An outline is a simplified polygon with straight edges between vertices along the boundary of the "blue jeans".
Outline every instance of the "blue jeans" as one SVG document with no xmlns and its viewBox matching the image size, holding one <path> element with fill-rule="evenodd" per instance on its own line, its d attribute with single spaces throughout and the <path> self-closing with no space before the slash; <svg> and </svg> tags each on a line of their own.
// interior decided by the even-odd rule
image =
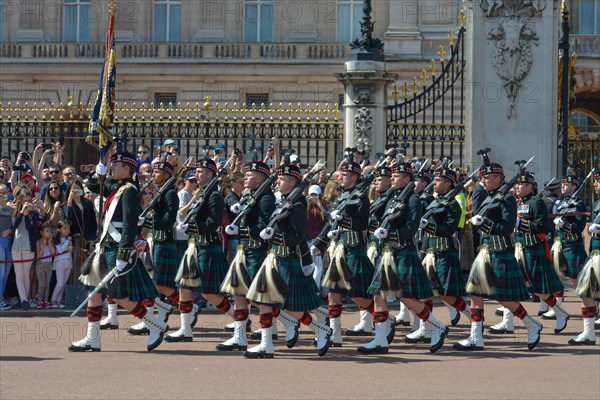
<svg viewBox="0 0 600 400">
<path fill-rule="evenodd" d="M 6 263 L 1 261 L 12 261 L 11 251 L 12 241 L 12 236 L 6 238 L 4 237 L 0 237 L 0 300 L 4 299 L 4 293 L 9 274 L 12 267 L 12 263 Z"/>
</svg>

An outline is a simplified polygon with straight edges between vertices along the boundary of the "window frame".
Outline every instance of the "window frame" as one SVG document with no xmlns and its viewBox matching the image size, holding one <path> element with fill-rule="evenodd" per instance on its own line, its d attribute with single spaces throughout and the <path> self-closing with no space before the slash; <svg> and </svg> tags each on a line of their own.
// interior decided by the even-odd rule
<svg viewBox="0 0 600 400">
<path fill-rule="evenodd" d="M 276 2 L 273 0 L 243 0 L 243 30 L 242 34 L 244 43 L 270 43 L 274 42 L 275 24 L 275 20 L 274 15 Z M 255 5 L 257 10 L 256 31 L 255 33 L 256 37 L 256 41 L 250 40 L 248 38 L 247 31 L 248 27 L 247 16 L 247 6 Z M 264 22 L 262 16 L 262 8 L 266 6 L 271 6 L 270 25 L 270 41 L 261 37 L 262 25 Z"/>
<path fill-rule="evenodd" d="M 354 37 L 354 32 L 357 27 L 360 27 L 360 23 L 362 19 L 362 12 L 363 0 L 337 0 L 336 7 L 336 42 L 341 43 L 349 43 L 361 36 Z M 342 38 L 340 36 L 340 22 L 339 18 L 340 14 L 340 6 L 348 6 L 350 11 L 350 16 L 348 29 L 346 33 L 349 37 L 348 39 Z M 354 15 L 356 6 L 360 6 L 360 10 L 357 14 L 359 15 Z"/>
<path fill-rule="evenodd" d="M 170 15 L 172 11 L 172 7 L 179 6 L 180 19 L 179 24 L 179 37 L 178 41 L 181 41 L 181 30 L 182 4 L 182 0 L 153 0 L 152 5 L 152 38 L 153 42 L 168 43 L 172 43 L 176 42 L 170 37 L 171 25 L 170 27 L 171 21 Z M 157 16 L 156 7 L 158 6 L 166 6 L 166 16 L 164 38 L 159 40 L 157 37 L 156 26 L 156 20 Z"/>
<path fill-rule="evenodd" d="M 91 8 L 92 4 L 92 0 L 72 0 L 69 2 L 63 0 L 62 33 L 62 37 L 64 42 L 75 43 L 80 43 L 91 41 L 91 30 L 89 27 L 91 21 L 87 21 L 88 33 L 89 38 L 87 41 L 83 41 L 81 37 L 82 33 L 81 29 L 82 27 L 81 23 L 82 15 L 81 15 L 83 7 Z M 66 30 L 67 22 L 66 18 L 67 12 L 67 8 L 76 10 L 75 19 L 75 40 L 67 39 Z"/>
</svg>

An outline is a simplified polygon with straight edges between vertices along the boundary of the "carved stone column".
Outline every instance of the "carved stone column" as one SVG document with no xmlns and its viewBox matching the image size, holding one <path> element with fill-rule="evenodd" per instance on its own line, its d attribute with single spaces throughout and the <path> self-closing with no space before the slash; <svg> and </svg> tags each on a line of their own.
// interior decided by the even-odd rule
<svg viewBox="0 0 600 400">
<path fill-rule="evenodd" d="M 345 100 L 344 105 L 345 113 L 344 146 L 362 148 L 368 151 L 370 160 L 373 161 L 376 153 L 384 151 L 386 139 L 386 107 L 388 103 L 387 94 L 387 85 L 398 80 L 398 75 L 385 72 L 385 62 L 371 61 L 347 61 L 345 65 L 345 73 L 335 74 L 336 78 L 345 85 Z"/>
<path fill-rule="evenodd" d="M 373 23 L 371 19 L 371 0 L 363 0 L 363 17 L 360 24 L 362 37 L 355 40 L 351 43 L 352 50 L 349 55 L 349 60 L 345 64 L 345 72 L 334 76 L 345 85 L 345 117 L 344 140 L 345 147 L 356 147 L 361 150 L 366 150 L 369 155 L 369 159 L 373 161 L 376 153 L 384 151 L 386 136 L 386 125 L 387 85 L 397 80 L 399 75 L 385 72 L 385 57 L 383 53 L 383 44 L 380 39 L 373 37 Z"/>
<path fill-rule="evenodd" d="M 535 173 L 539 182 L 550 179 L 556 169 L 557 121 L 557 64 L 559 16 L 558 2 L 550 0 L 466 0 L 465 7 L 467 14 L 466 59 L 468 63 L 465 85 L 466 107 L 466 162 L 476 166 L 482 165 L 476 153 L 479 148 L 491 147 L 490 159 L 503 165 L 508 176 L 512 176 L 516 159 L 528 159 L 535 156 L 528 169 Z"/>
</svg>

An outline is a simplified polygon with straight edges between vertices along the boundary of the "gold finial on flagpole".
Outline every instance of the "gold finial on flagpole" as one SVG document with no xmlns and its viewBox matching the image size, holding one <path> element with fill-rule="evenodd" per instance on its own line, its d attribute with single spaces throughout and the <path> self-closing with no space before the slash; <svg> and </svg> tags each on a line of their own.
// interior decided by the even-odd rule
<svg viewBox="0 0 600 400">
<path fill-rule="evenodd" d="M 117 9 L 118 9 L 117 0 L 110 0 L 109 7 L 108 6 L 109 11 L 109 15 L 113 15 L 112 16 L 116 15 Z"/>
</svg>

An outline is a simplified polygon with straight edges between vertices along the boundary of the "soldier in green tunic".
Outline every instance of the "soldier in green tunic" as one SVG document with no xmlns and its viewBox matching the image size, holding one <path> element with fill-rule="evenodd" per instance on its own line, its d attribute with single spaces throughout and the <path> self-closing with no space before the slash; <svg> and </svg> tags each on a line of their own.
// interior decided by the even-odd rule
<svg viewBox="0 0 600 400">
<path fill-rule="evenodd" d="M 328 253 L 332 255 L 329 270 L 323 275 L 322 286 L 329 287 L 328 302 L 328 314 L 330 321 L 330 326 L 333 330 L 332 339 L 332 345 L 339 348 L 342 344 L 341 324 L 342 302 L 342 295 L 348 296 L 363 309 L 373 311 L 373 301 L 368 292 L 368 287 L 373 277 L 374 268 L 372 263 L 367 256 L 366 245 L 368 241 L 369 203 L 366 191 L 361 191 L 357 186 L 361 178 L 362 169 L 359 164 L 351 161 L 346 161 L 339 167 L 340 179 L 340 185 L 344 191 L 336 200 L 332 207 L 331 216 L 331 221 L 327 223 L 319 235 L 313 241 L 311 252 L 314 255 L 321 253 L 329 246 Z"/>
<path fill-rule="evenodd" d="M 138 238 L 139 233 L 138 218 L 141 212 L 140 195 L 137 187 L 132 178 L 137 168 L 135 155 L 126 152 L 111 155 L 111 177 L 106 184 L 107 198 L 102 211 L 104 224 L 99 246 L 105 254 L 107 267 L 111 270 L 116 267 L 120 274 L 107 285 L 107 292 L 119 305 L 144 322 L 149 331 L 147 350 L 151 351 L 161 344 L 164 334 L 168 327 L 164 321 L 156 318 L 145 309 L 144 300 L 156 297 L 158 293 L 142 262 L 135 256 L 134 247 L 138 252 L 145 247 L 145 242 Z M 93 351 L 101 351 L 101 345 L 99 325 L 103 310 L 101 293 L 98 293 L 89 300 L 87 308 L 88 328 L 86 337 L 70 345 L 69 350 L 74 352 Z M 88 188 L 97 193 L 101 192 L 97 177 L 89 181 Z M 96 169 L 97 176 L 106 175 L 106 167 L 100 163 Z"/>
<path fill-rule="evenodd" d="M 306 199 L 301 193 L 293 192 L 300 195 L 294 199 L 289 197 L 302 178 L 299 167 L 293 164 L 280 166 L 277 170 L 277 183 L 281 197 L 280 206 L 282 207 L 291 201 L 291 206 L 286 215 L 281 218 L 271 227 L 263 229 L 260 233 L 260 237 L 264 240 L 268 240 L 276 257 L 278 272 L 287 287 L 283 305 L 273 304 L 282 308 L 278 317 L 283 320 L 286 332 L 286 344 L 288 348 L 294 347 L 298 339 L 300 322 L 315 331 L 317 339 L 317 351 L 319 356 L 324 356 L 327 352 L 330 345 L 331 328 L 313 319 L 308 311 L 317 309 L 321 304 L 318 288 L 312 276 L 312 269 L 310 265 L 303 266 L 301 262 L 301 245 L 305 242 L 304 235 L 306 220 Z M 247 351 L 245 355 L 248 358 L 270 357 L 274 352 L 270 330 L 263 328 L 261 334 L 261 344 Z M 263 313 L 264 304 L 259 304 L 260 312 Z M 274 216 L 283 209 L 275 209 Z"/>
<path fill-rule="evenodd" d="M 382 221 L 382 217 L 387 203 L 393 194 L 389 189 L 391 184 L 391 169 L 387 167 L 379 167 L 374 171 L 375 179 L 375 190 L 379 196 L 371 203 L 369 211 L 369 231 L 370 235 L 367 253 L 372 263 L 375 263 L 376 259 L 380 252 L 381 248 L 378 240 L 372 235 Z M 369 336 L 373 334 L 373 310 L 365 309 L 359 306 L 360 321 L 357 325 L 347 328 L 344 334 L 347 336 Z"/>
<path fill-rule="evenodd" d="M 582 333 L 571 338 L 568 343 L 571 345 L 596 345 L 595 323 L 600 325 L 600 319 L 593 323 L 597 313 L 597 306 L 596 301 L 600 301 L 600 291 L 597 286 L 600 280 L 600 197 L 599 197 L 592 206 L 592 211 L 588 231 L 591 235 L 590 250 L 586 264 L 579 275 L 577 288 L 578 294 L 581 298 L 581 309 L 584 329 Z M 593 171 L 594 183 L 593 185 L 596 196 L 600 195 L 600 166 Z"/>
<path fill-rule="evenodd" d="M 209 159 L 205 159 L 196 163 L 196 172 L 199 187 L 204 189 L 201 195 L 205 200 L 195 214 L 193 222 L 187 226 L 178 226 L 178 230 L 190 235 L 188 242 L 188 249 L 184 256 L 189 268 L 197 268 L 201 295 L 223 313 L 229 312 L 231 305 L 228 298 L 221 294 L 220 288 L 228 267 L 218 230 L 221 226 L 224 209 L 224 199 L 216 184 L 209 190 L 207 186 L 217 177 L 217 167 L 215 161 Z M 181 329 L 174 333 L 166 336 L 165 340 L 169 342 L 183 342 L 192 341 L 192 329 L 194 324 L 195 314 L 190 308 L 180 309 L 181 315 Z M 181 301 L 193 301 L 192 290 L 197 287 L 194 279 L 186 280 L 182 273 L 182 277 L 177 284 L 179 288 Z M 184 211 L 183 215 L 187 215 L 189 208 Z"/>
<path fill-rule="evenodd" d="M 174 174 L 174 167 L 168 162 L 160 161 L 153 164 L 152 179 L 160 194 L 152 209 L 148 217 L 140 217 L 138 224 L 150 230 L 154 239 L 152 259 L 154 268 L 153 279 L 159 293 L 163 295 L 177 306 L 181 314 L 190 313 L 195 314 L 199 311 L 199 307 L 193 303 L 191 292 L 181 297 L 175 281 L 180 258 L 177 248 L 177 243 L 174 230 L 179 206 L 179 199 L 174 185 L 163 187 Z M 173 311 L 173 307 L 156 297 L 153 304 L 147 304 L 148 311 L 152 312 L 155 306 L 158 312 L 158 318 L 167 322 L 169 316 Z M 133 335 L 147 334 L 147 328 L 142 323 L 129 328 L 128 332 Z"/>
<path fill-rule="evenodd" d="M 547 221 L 547 208 L 545 203 L 536 193 L 537 186 L 534 176 L 526 171 L 518 176 L 515 191 L 517 202 L 517 221 L 515 231 L 516 248 L 518 261 L 523 265 L 527 279 L 530 285 L 529 290 L 554 310 L 557 316 L 555 327 L 555 333 L 559 333 L 566 328 L 569 317 L 566 311 L 557 300 L 553 293 L 562 292 L 564 288 L 553 266 L 546 235 Z M 504 307 L 502 322 L 489 327 L 490 334 L 514 334 L 513 313 Z"/>
<path fill-rule="evenodd" d="M 571 197 L 581 184 L 573 169 L 569 167 L 566 174 L 561 180 L 561 199 L 557 200 L 555 209 L 557 214 L 565 214 L 567 215 L 555 217 L 553 221 L 555 226 L 555 236 L 551 251 L 560 265 L 554 266 L 557 268 L 566 269 L 565 274 L 572 282 L 576 287 L 579 273 L 585 262 L 587 257 L 583 240 L 583 230 L 585 229 L 586 221 L 585 213 L 586 209 L 585 202 L 581 199 L 575 199 Z M 541 316 L 542 318 L 551 320 L 556 318 L 554 310 L 550 310 Z M 563 302 L 563 291 L 557 291 L 554 294 L 559 304 Z"/>
<path fill-rule="evenodd" d="M 387 203 L 383 221 L 375 231 L 374 236 L 383 243 L 383 251 L 378 263 L 376 272 L 368 290 L 369 294 L 373 296 L 375 304 L 374 320 L 375 324 L 375 339 L 356 350 L 363 354 L 386 354 L 389 350 L 389 344 L 393 338 L 390 334 L 387 297 L 398 297 L 423 323 L 431 337 L 430 351 L 434 353 L 442 347 L 448 330 L 446 326 L 435 318 L 432 313 L 432 302 L 433 292 L 420 260 L 414 239 L 422 213 L 422 205 L 418 195 L 413 192 L 409 185 L 413 185 L 414 171 L 410 163 L 400 163 L 392 167 L 391 187 L 396 194 Z"/>
<path fill-rule="evenodd" d="M 237 236 L 241 242 L 235 256 L 242 255 L 245 262 L 242 267 L 245 271 L 243 275 L 251 282 L 255 278 L 258 271 L 266 257 L 270 245 L 260 237 L 260 233 L 268 224 L 275 207 L 275 196 L 269 187 L 257 198 L 252 197 L 254 201 L 248 213 L 241 218 L 238 225 L 230 223 L 226 228 L 226 233 L 231 236 Z M 249 303 L 245 296 L 246 292 L 240 292 L 239 288 L 244 287 L 247 292 L 248 286 L 240 284 L 233 288 L 226 280 L 223 285 L 227 285 L 229 289 L 225 291 L 234 296 L 234 310 L 233 315 L 235 324 L 233 338 L 217 346 L 217 350 L 223 351 L 232 350 L 247 350 L 246 325 L 248 321 Z M 252 196 L 270 176 L 269 167 L 261 161 L 247 163 L 244 167 L 245 172 L 244 179 L 244 187 L 247 191 L 246 196 Z M 259 315 L 259 321 L 261 329 L 273 327 L 273 314 L 265 312 Z M 240 209 L 234 205 L 231 210 L 239 214 Z M 232 268 L 236 262 L 235 258 Z"/>
<path fill-rule="evenodd" d="M 504 171 L 501 165 L 492 162 L 481 167 L 479 171 L 484 189 L 488 192 L 488 196 L 477 211 L 479 213 L 471 218 L 472 225 L 478 227 L 481 232 L 481 244 L 478 255 L 473 264 L 467 285 L 467 291 L 471 296 L 471 331 L 469 337 L 454 344 L 454 349 L 462 351 L 483 350 L 484 346 L 483 333 L 484 297 L 496 300 L 522 320 L 526 327 L 528 335 L 527 344 L 530 351 L 538 345 L 543 326 L 529 315 L 520 302 L 530 298 L 514 254 L 514 246 L 511 239 L 515 226 L 517 217 L 517 207 L 515 198 L 509 193 L 499 192 L 505 180 Z M 486 281 L 485 277 L 489 272 L 493 277 L 493 281 Z"/>
</svg>

